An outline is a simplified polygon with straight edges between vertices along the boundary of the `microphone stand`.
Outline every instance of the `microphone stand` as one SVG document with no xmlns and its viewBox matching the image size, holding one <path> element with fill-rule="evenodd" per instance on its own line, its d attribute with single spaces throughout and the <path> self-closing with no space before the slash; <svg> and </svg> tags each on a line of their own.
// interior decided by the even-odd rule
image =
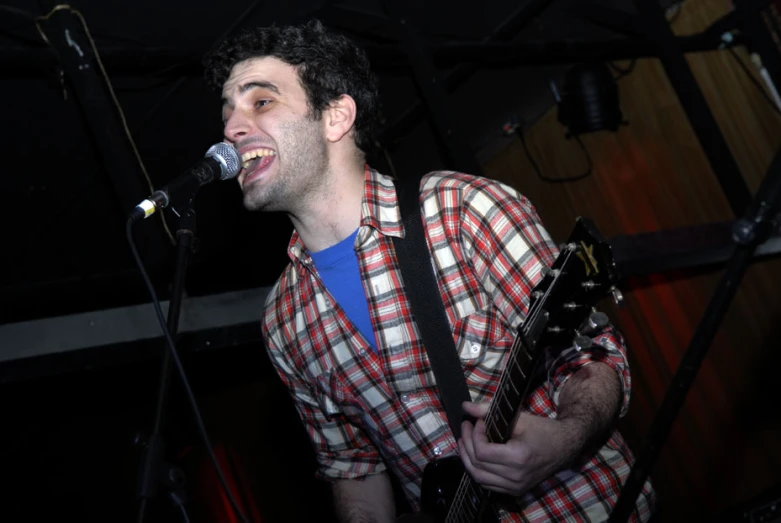
<svg viewBox="0 0 781 523">
<path fill-rule="evenodd" d="M 749 265 L 757 246 L 768 239 L 776 222 L 781 205 L 781 149 L 778 149 L 766 175 L 744 217 L 736 221 L 732 230 L 734 249 L 723 276 L 690 342 L 650 429 L 644 446 L 639 453 L 607 523 L 623 523 L 630 517 L 637 499 L 656 459 L 663 446 L 711 343 Z"/>
<path fill-rule="evenodd" d="M 160 486 L 165 487 L 172 502 L 184 515 L 184 520 L 188 521 L 184 504 L 184 473 L 177 467 L 164 461 L 165 445 L 162 433 L 167 406 L 172 369 L 172 360 L 171 351 L 166 348 L 161 362 L 157 401 L 152 433 L 145 442 L 138 442 L 143 445 L 142 460 L 138 481 L 139 508 L 137 523 L 143 523 L 151 499 L 157 495 Z M 195 212 L 190 199 L 179 215 L 179 227 L 177 231 L 177 257 L 174 278 L 167 319 L 167 326 L 172 338 L 176 340 L 184 288 L 187 265 L 192 250 L 195 231 Z"/>
</svg>

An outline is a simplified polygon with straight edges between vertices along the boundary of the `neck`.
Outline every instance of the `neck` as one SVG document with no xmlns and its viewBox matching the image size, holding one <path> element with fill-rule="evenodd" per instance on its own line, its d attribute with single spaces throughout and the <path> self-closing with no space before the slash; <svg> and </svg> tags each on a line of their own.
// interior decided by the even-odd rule
<svg viewBox="0 0 781 523">
<path fill-rule="evenodd" d="M 338 168 L 330 168 L 321 189 L 315 197 L 308 200 L 299 211 L 289 213 L 293 225 L 307 249 L 316 252 L 332 246 L 346 238 L 360 225 L 361 207 L 364 194 L 364 163 Z"/>
</svg>

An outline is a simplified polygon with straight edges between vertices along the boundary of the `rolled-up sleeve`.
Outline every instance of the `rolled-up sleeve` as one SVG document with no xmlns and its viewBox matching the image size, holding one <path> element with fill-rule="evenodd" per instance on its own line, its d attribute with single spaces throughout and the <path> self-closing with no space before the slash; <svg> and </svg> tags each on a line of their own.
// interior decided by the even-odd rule
<svg viewBox="0 0 781 523">
<path fill-rule="evenodd" d="M 631 379 L 624 341 L 620 333 L 610 326 L 593 338 L 595 344 L 588 349 L 578 350 L 574 348 L 569 348 L 552 358 L 552 364 L 549 370 L 548 393 L 557 407 L 560 393 L 568 378 L 575 372 L 584 366 L 597 361 L 606 364 L 614 369 L 620 381 L 622 390 L 622 400 L 618 415 L 622 417 L 628 412 L 631 387 Z"/>
<path fill-rule="evenodd" d="M 274 368 L 291 395 L 295 407 L 312 443 L 318 464 L 317 477 L 327 480 L 344 479 L 355 479 L 382 472 L 386 468 L 376 447 L 361 429 L 350 423 L 345 417 L 334 400 L 339 391 L 329 390 L 330 380 L 308 379 L 291 357 L 293 342 L 285 340 L 284 324 L 273 310 L 266 314 L 263 324 L 263 335 L 267 351 Z"/>
</svg>

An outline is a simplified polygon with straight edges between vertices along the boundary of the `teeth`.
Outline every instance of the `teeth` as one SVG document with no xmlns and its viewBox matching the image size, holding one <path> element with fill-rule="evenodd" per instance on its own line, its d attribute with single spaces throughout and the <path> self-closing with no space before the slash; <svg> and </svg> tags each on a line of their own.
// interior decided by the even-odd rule
<svg viewBox="0 0 781 523">
<path fill-rule="evenodd" d="M 246 169 L 250 162 L 257 157 L 272 156 L 276 155 L 275 151 L 265 148 L 261 148 L 252 150 L 245 153 L 241 156 L 243 167 Z"/>
</svg>

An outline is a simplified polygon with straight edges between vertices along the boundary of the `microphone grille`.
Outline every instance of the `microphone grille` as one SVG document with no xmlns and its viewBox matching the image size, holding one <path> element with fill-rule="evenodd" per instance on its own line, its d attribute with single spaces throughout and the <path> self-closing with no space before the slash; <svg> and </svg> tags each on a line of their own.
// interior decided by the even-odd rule
<svg viewBox="0 0 781 523">
<path fill-rule="evenodd" d="M 210 147 L 206 153 L 205 157 L 211 157 L 216 159 L 221 165 L 221 174 L 220 179 L 225 180 L 233 178 L 239 173 L 241 165 L 239 154 L 233 146 L 227 143 L 219 142 Z"/>
</svg>

